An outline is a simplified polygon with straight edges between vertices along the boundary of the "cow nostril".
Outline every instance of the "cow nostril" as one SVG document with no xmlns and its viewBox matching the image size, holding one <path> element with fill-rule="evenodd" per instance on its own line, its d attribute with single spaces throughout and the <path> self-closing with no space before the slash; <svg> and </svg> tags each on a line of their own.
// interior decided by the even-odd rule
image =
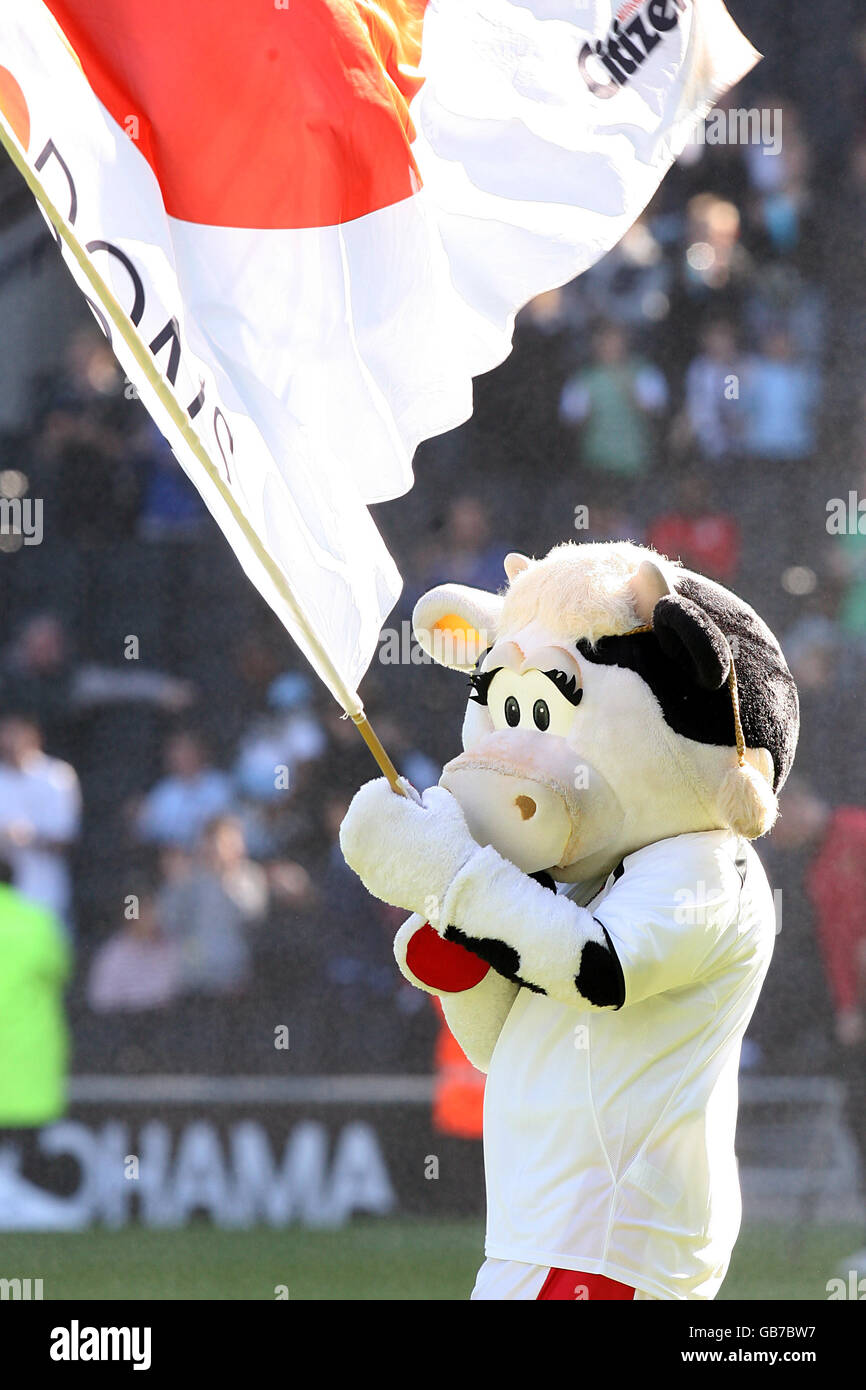
<svg viewBox="0 0 866 1390">
<path fill-rule="evenodd" d="M 515 798 L 515 804 L 519 810 L 521 815 L 524 820 L 529 820 L 535 815 L 537 808 L 535 801 L 530 797 L 526 795 L 521 795 Z"/>
</svg>

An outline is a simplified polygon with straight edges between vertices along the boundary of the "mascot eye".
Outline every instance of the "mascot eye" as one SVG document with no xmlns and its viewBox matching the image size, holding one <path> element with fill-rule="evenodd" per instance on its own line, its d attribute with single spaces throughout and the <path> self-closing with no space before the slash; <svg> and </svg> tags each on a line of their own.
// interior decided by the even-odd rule
<svg viewBox="0 0 866 1390">
<path fill-rule="evenodd" d="M 540 731 L 545 731 L 549 728 L 550 722 L 550 712 L 547 703 L 543 699 L 539 699 L 534 702 L 533 709 L 533 719 L 536 726 Z"/>
<path fill-rule="evenodd" d="M 514 696 L 509 696 L 506 700 L 504 706 L 504 714 L 506 722 L 510 727 L 516 727 L 520 722 L 521 715 L 519 703 Z"/>
</svg>

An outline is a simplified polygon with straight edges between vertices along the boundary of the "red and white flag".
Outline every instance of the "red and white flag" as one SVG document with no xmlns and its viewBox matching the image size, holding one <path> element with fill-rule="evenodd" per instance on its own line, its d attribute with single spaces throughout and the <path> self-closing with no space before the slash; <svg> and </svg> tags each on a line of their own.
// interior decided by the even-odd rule
<svg viewBox="0 0 866 1390">
<path fill-rule="evenodd" d="M 401 581 L 366 507 L 407 491 L 417 442 L 458 425 L 472 413 L 472 377 L 497 365 L 509 352 L 515 312 L 534 295 L 573 279 L 614 245 L 646 204 L 694 125 L 758 57 L 716 0 L 230 0 L 18 0 L 0 11 L 0 118 L 22 157 L 128 315 L 218 471 L 210 477 L 110 322 L 80 265 L 63 251 L 131 378 L 253 580 L 339 698 L 357 688 Z M 321 670 L 320 649 L 329 653 L 334 671 Z"/>
</svg>

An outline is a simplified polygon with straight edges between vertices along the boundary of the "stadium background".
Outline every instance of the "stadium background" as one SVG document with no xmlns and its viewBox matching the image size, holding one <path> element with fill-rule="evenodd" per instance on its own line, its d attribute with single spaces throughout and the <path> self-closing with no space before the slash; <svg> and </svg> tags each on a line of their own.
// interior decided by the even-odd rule
<svg viewBox="0 0 866 1390">
<path fill-rule="evenodd" d="M 483 1206 L 477 1084 L 448 1050 L 434 1008 L 400 979 L 389 949 L 399 917 L 369 898 L 340 860 L 335 831 L 353 790 L 375 772 L 363 747 L 255 593 L 114 364 L 16 173 L 0 165 L 0 497 L 42 499 L 43 541 L 0 535 L 0 754 L 8 768 L 25 721 L 36 721 L 47 754 L 72 766 L 80 786 L 81 821 L 74 825 L 74 784 L 57 793 L 69 843 L 22 871 L 20 848 L 3 845 L 21 884 L 60 911 L 72 962 L 66 1004 L 71 1046 L 68 1109 L 47 1128 L 0 1112 L 0 1276 L 44 1277 L 46 1297 L 425 1297 L 465 1297 L 480 1255 Z M 740 1154 L 746 1202 L 745 1230 L 723 1296 L 817 1298 L 863 1243 L 864 1042 L 851 1018 L 866 933 L 863 675 L 866 670 L 866 537 L 857 530 L 857 498 L 866 491 L 866 28 L 854 3 L 755 3 L 729 7 L 765 58 L 729 103 L 762 114 L 773 154 L 753 142 L 692 145 L 624 243 L 575 284 L 534 301 L 519 318 L 512 357 L 476 386 L 473 420 L 418 450 L 414 492 L 375 511 L 406 583 L 361 693 L 389 753 L 416 785 L 429 785 L 458 744 L 465 685 L 419 660 L 407 627 L 415 597 L 444 578 L 498 588 L 507 549 L 541 553 L 558 540 L 640 538 L 737 588 L 779 632 L 802 696 L 802 741 L 780 828 L 760 848 L 778 898 L 777 954 L 744 1050 Z M 833 498 L 845 504 L 844 530 L 827 525 Z M 0 835 L 15 820 L 0 796 Z"/>
</svg>

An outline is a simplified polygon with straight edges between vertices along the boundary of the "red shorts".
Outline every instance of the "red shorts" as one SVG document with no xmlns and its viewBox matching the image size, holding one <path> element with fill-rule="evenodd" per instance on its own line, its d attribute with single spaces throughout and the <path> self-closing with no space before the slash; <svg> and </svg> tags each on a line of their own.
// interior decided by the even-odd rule
<svg viewBox="0 0 866 1390">
<path fill-rule="evenodd" d="M 536 1301 L 580 1301 L 584 1300 L 625 1301 L 635 1301 L 635 1288 L 602 1275 L 582 1273 L 564 1269 L 551 1268 L 537 1296 Z"/>
<path fill-rule="evenodd" d="M 658 1297 L 607 1276 L 559 1268 L 554 1268 L 514 1261 L 487 1258 L 479 1271 L 472 1295 L 472 1300 L 591 1301 L 653 1301 Z"/>
</svg>

